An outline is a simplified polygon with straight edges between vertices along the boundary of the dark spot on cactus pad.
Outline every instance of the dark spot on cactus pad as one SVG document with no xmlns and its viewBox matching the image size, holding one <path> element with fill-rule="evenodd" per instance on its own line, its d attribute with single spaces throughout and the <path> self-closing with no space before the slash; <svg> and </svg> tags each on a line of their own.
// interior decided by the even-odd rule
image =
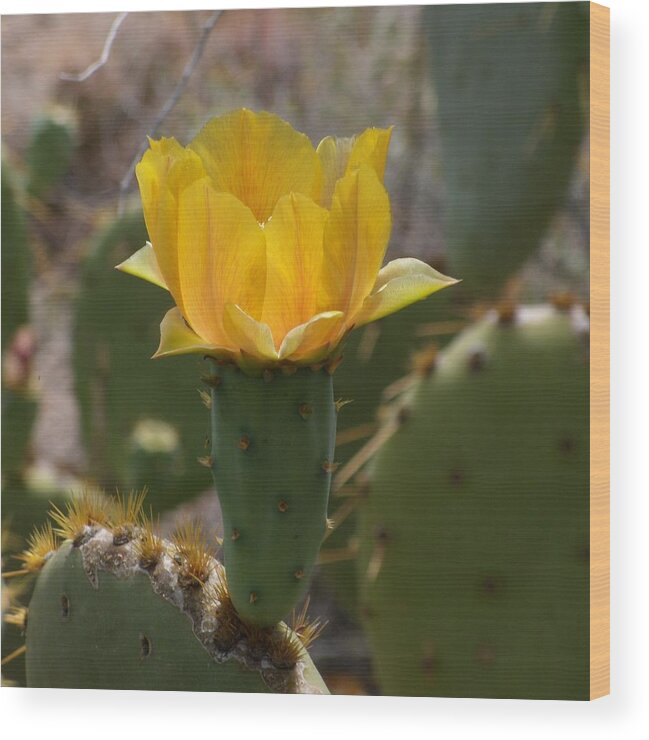
<svg viewBox="0 0 649 740">
<path fill-rule="evenodd" d="M 465 475 L 463 471 L 459 469 L 455 468 L 450 471 L 448 478 L 450 483 L 454 487 L 460 487 L 464 484 L 465 480 Z"/>
<path fill-rule="evenodd" d="M 238 540 L 240 537 L 240 532 L 238 529 L 234 528 L 232 531 L 231 536 L 231 540 L 234 541 Z"/>
<path fill-rule="evenodd" d="M 240 439 L 238 445 L 241 450 L 244 451 L 248 450 L 250 446 L 250 440 L 248 436 L 244 434 Z"/>
<path fill-rule="evenodd" d="M 305 574 L 303 569 L 299 568 L 300 569 L 295 570 L 293 574 L 296 580 L 301 580 L 304 576 Z"/>
<path fill-rule="evenodd" d="M 488 596 L 492 596 L 500 591 L 500 585 L 498 581 L 495 577 L 491 576 L 485 576 L 481 581 L 480 585 L 480 589 L 482 593 Z"/>
<path fill-rule="evenodd" d="M 60 598 L 60 610 L 61 618 L 65 620 L 69 619 L 70 613 L 70 601 L 67 595 L 63 594 Z"/>
<path fill-rule="evenodd" d="M 439 662 L 434 646 L 430 643 L 426 643 L 424 647 L 423 654 L 421 661 L 421 670 L 427 678 L 432 678 L 438 669 L 439 667 Z"/>
<path fill-rule="evenodd" d="M 322 464 L 322 469 L 328 474 L 335 472 L 339 464 L 331 461 L 325 460 Z"/>
<path fill-rule="evenodd" d="M 570 437 L 562 437 L 557 444 L 559 451 L 563 454 L 569 455 L 575 451 L 576 445 L 575 440 Z"/>
<path fill-rule="evenodd" d="M 481 644 L 476 649 L 474 658 L 476 663 L 486 668 L 490 667 L 495 662 L 496 656 L 496 652 L 493 646 L 486 644 Z"/>
<path fill-rule="evenodd" d="M 250 592 L 249 599 L 249 603 L 252 604 L 256 603 L 258 600 L 258 596 L 256 592 Z"/>
<path fill-rule="evenodd" d="M 146 635 L 142 634 L 140 636 L 140 654 L 142 658 L 148 657 L 151 653 L 152 648 L 150 639 Z"/>
<path fill-rule="evenodd" d="M 287 501 L 282 499 L 278 503 L 278 509 L 281 513 L 285 513 L 288 509 L 289 508 L 288 503 Z"/>
<path fill-rule="evenodd" d="M 313 408 L 310 404 L 306 403 L 299 404 L 298 411 L 299 415 L 305 420 L 306 420 L 311 416 L 313 412 Z"/>
<path fill-rule="evenodd" d="M 486 353 L 482 349 L 478 349 L 471 352 L 468 358 L 468 368 L 470 371 L 475 373 L 483 371 L 486 367 L 487 359 Z"/>
<path fill-rule="evenodd" d="M 385 543 L 390 540 L 390 535 L 386 528 L 382 525 L 378 525 L 375 530 L 375 537 L 378 542 Z"/>
</svg>

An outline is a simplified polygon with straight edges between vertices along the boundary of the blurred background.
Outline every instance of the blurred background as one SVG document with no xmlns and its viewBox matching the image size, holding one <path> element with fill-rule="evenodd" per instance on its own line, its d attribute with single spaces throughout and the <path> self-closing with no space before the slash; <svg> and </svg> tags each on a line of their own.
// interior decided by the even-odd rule
<svg viewBox="0 0 649 740">
<path fill-rule="evenodd" d="M 60 502 L 89 486 L 126 490 L 146 486 L 165 533 L 186 515 L 207 518 L 219 533 L 219 513 L 208 470 L 196 462 L 205 452 L 209 418 L 199 396 L 201 361 L 190 357 L 150 362 L 158 341 L 158 325 L 170 301 L 164 293 L 112 269 L 146 241 L 133 168 L 149 135 L 174 137 L 186 144 L 209 118 L 241 106 L 275 112 L 317 142 L 326 135 L 350 136 L 372 126 L 394 128 L 386 179 L 394 213 L 388 258 L 413 255 L 464 281 L 460 287 L 354 336 L 336 380 L 336 395 L 355 402 L 340 416 L 339 461 L 344 471 L 376 430 L 386 389 L 410 372 L 415 351 L 441 351 L 492 305 L 503 313 L 519 303 L 547 303 L 562 312 L 588 302 L 588 19 L 585 3 L 525 5 L 352 8 L 201 12 L 4 16 L 2 26 L 2 477 L 3 561 L 10 570 L 32 526 L 44 522 L 50 501 Z M 332 497 L 332 517 L 338 522 L 313 589 L 311 611 L 330 623 L 312 652 L 333 693 L 452 693 L 442 682 L 403 688 L 377 676 L 374 665 L 380 646 L 363 613 L 355 563 L 363 531 L 351 506 L 335 519 L 342 500 Z M 29 602 L 29 586 L 3 588 L 3 605 Z M 25 671 L 18 659 L 3 668 L 3 681 L 23 683 Z M 19 634 L 3 629 L 3 656 L 20 644 Z M 587 512 L 587 491 L 577 487 L 579 519 Z M 588 574 L 582 569 L 572 592 L 584 596 Z M 437 658 L 426 647 L 422 660 L 427 672 Z M 488 649 L 475 670 L 492 670 Z M 490 695 L 488 675 L 484 689 L 471 684 L 472 695 Z M 570 614 L 586 612 L 582 600 Z"/>
</svg>

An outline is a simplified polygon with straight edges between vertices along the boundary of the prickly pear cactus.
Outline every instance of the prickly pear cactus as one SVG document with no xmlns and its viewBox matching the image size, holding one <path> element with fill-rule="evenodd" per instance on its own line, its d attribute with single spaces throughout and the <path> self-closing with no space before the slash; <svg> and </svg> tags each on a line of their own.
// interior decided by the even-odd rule
<svg viewBox="0 0 649 740">
<path fill-rule="evenodd" d="M 212 373 L 204 379 L 211 389 L 212 451 L 210 462 L 221 504 L 224 524 L 224 552 L 232 600 L 241 617 L 253 624 L 269 626 L 283 619 L 307 589 L 320 545 L 326 530 L 327 505 L 332 472 L 336 416 L 331 375 L 326 369 L 292 368 L 291 373 L 265 371 L 263 377 L 253 377 L 232 366 L 212 363 Z"/>
<path fill-rule="evenodd" d="M 385 393 L 389 393 L 393 383 L 401 378 L 408 372 L 413 354 L 425 344 L 430 345 L 432 333 L 436 343 L 446 343 L 451 335 L 459 330 L 460 322 L 439 310 L 439 301 L 421 301 L 351 334 L 345 344 L 343 360 L 334 375 L 335 398 L 345 402 L 338 415 L 335 459 L 339 470 L 344 470 L 346 465 L 371 437 L 378 423 L 377 416 Z M 345 550 L 353 550 L 356 539 L 356 515 L 354 509 L 348 514 L 349 497 L 334 492 L 330 499 L 329 514 L 337 528 L 328 537 L 321 554 L 322 571 L 328 583 L 332 586 L 336 600 L 353 616 L 357 611 L 357 579 L 353 558 L 343 556 Z M 345 520 L 339 525 L 337 519 L 340 513 L 344 513 Z"/>
<path fill-rule="evenodd" d="M 441 157 L 446 195 L 445 227 L 447 242 L 448 272 L 464 279 L 460 291 L 468 296 L 492 299 L 535 250 L 565 196 L 583 132 L 588 64 L 588 5 L 576 2 L 473 6 L 435 5 L 426 8 L 424 16 L 437 101 Z"/>
<path fill-rule="evenodd" d="M 99 522 L 105 512 L 101 505 L 91 516 L 87 502 L 63 514 L 54 512 L 63 535 L 74 535 L 52 551 L 45 553 L 26 618 L 26 653 L 27 685 L 33 687 L 258 692 L 297 693 L 329 693 L 303 647 L 300 635 L 282 624 L 263 630 L 243 624 L 232 607 L 223 568 L 199 543 L 198 529 L 188 525 L 170 542 L 155 537 L 149 526 L 127 520 Z"/>
<path fill-rule="evenodd" d="M 200 360 L 180 357 L 173 363 L 151 362 L 149 349 L 158 342 L 160 316 L 169 307 L 169 295 L 162 291 L 141 291 L 137 281 L 114 270 L 114 265 L 146 241 L 146 232 L 140 211 L 127 214 L 98 233 L 95 244 L 84 265 L 77 307 L 75 346 L 75 368 L 76 386 L 89 452 L 90 466 L 97 481 L 106 487 L 138 487 L 146 483 L 151 489 L 151 501 L 157 510 L 169 508 L 209 488 L 211 484 L 209 473 L 197 463 L 197 458 L 207 454 L 205 447 L 210 421 L 198 393 L 199 384 L 186 384 L 186 377 L 199 374 Z"/>
<path fill-rule="evenodd" d="M 14 487 L 19 484 L 36 409 L 35 399 L 29 389 L 30 374 L 29 369 L 33 343 L 27 324 L 29 316 L 28 296 L 31 261 L 23 211 L 19 204 L 16 190 L 10 179 L 10 170 L 3 163 L 2 176 L 2 331 L 3 373 L 2 426 L 6 433 L 2 437 L 3 482 Z"/>
<path fill-rule="evenodd" d="M 26 323 L 28 319 L 28 294 L 29 274 L 31 262 L 23 212 L 18 203 L 16 190 L 14 184 L 10 179 L 10 168 L 3 162 L 1 178 L 1 195 L 2 217 L 1 221 L 2 261 L 2 334 L 1 338 L 3 351 L 19 326 Z"/>
<path fill-rule="evenodd" d="M 28 172 L 27 191 L 32 197 L 45 198 L 66 174 L 70 166 L 76 144 L 76 124 L 72 111 L 58 106 L 35 122 L 27 151 L 27 160 Z"/>
<path fill-rule="evenodd" d="M 366 503 L 359 511 L 362 546 L 358 572 L 364 621 L 372 644 L 377 678 L 385 694 L 526 698 L 588 699 L 589 480 L 587 319 L 579 308 L 561 311 L 547 305 L 492 313 L 458 337 L 441 355 L 430 376 L 417 379 L 390 411 L 383 425 L 386 441 L 372 463 Z"/>
</svg>

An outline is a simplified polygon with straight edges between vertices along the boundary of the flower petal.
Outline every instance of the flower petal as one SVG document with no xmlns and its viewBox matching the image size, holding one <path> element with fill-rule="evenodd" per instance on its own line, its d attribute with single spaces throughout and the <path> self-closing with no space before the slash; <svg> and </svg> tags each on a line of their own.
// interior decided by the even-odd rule
<svg viewBox="0 0 649 740">
<path fill-rule="evenodd" d="M 413 258 L 401 258 L 388 263 L 379 273 L 373 293 L 365 299 L 361 310 L 354 322 L 356 326 L 361 326 L 395 312 L 403 308 L 459 281 L 444 275 L 423 262 Z"/>
<path fill-rule="evenodd" d="M 140 249 L 123 262 L 116 266 L 117 269 L 123 272 L 145 280 L 164 289 L 168 289 L 159 267 L 151 242 L 147 242 L 145 246 Z"/>
<path fill-rule="evenodd" d="M 347 170 L 349 171 L 363 164 L 367 164 L 372 167 L 381 181 L 383 182 L 389 146 L 392 133 L 392 126 L 387 129 L 383 129 L 371 128 L 366 130 L 356 138 L 354 145 L 350 154 Z"/>
<path fill-rule="evenodd" d="M 157 358 L 190 353 L 208 354 L 219 358 L 232 356 L 232 352 L 225 348 L 216 346 L 199 337 L 185 322 L 179 309 L 175 307 L 167 312 L 162 321 L 160 327 L 161 335 L 160 344 L 153 358 Z"/>
<path fill-rule="evenodd" d="M 318 198 L 321 187 L 321 166 L 314 148 L 307 136 L 298 132 L 279 117 L 267 112 L 256 113 L 245 108 L 214 119 L 207 124 L 188 146 L 201 157 L 208 175 L 212 178 L 216 190 L 229 192 L 250 208 L 259 222 L 264 223 L 269 219 L 280 197 L 291 192 L 298 192 Z"/>
<path fill-rule="evenodd" d="M 230 193 L 216 193 L 210 179 L 204 178 L 183 189 L 178 198 L 178 251 L 179 281 L 184 303 L 183 314 L 196 332 L 216 345 L 231 344 L 223 325 L 224 305 L 235 302 L 254 318 L 261 318 L 266 280 L 266 249 L 264 233 L 249 209 Z"/>
<path fill-rule="evenodd" d="M 281 198 L 264 230 L 267 248 L 267 277 L 262 320 L 271 326 L 276 346 L 280 344 L 289 330 L 297 325 L 307 321 L 317 313 L 317 297 L 323 258 L 323 242 L 324 226 L 329 213 L 305 196 L 293 193 Z"/>
<path fill-rule="evenodd" d="M 323 206 L 330 207 L 336 183 L 345 173 L 354 142 L 354 137 L 340 137 L 328 136 L 321 141 L 316 149 L 321 162 L 323 173 L 323 183 L 320 201 Z"/>
<path fill-rule="evenodd" d="M 329 353 L 331 343 L 336 338 L 344 316 L 341 311 L 328 311 L 314 316 L 308 321 L 294 328 L 286 334 L 279 351 L 279 358 L 305 362 L 318 362 Z"/>
<path fill-rule="evenodd" d="M 320 202 L 326 207 L 330 207 L 336 183 L 342 177 L 348 172 L 358 167 L 362 164 L 368 164 L 374 170 L 381 181 L 383 181 L 392 128 L 387 129 L 380 129 L 372 128 L 355 137 L 325 137 L 317 147 L 317 152 L 323 167 L 323 184 Z"/>
<path fill-rule="evenodd" d="M 390 203 L 386 191 L 373 169 L 364 164 L 344 176 L 336 185 L 330 216 L 325 228 L 324 241 L 324 256 L 321 286 L 318 302 L 319 310 L 342 310 L 346 315 L 346 324 L 352 323 L 364 300 L 372 290 L 385 254 L 391 227 Z"/>
<path fill-rule="evenodd" d="M 225 305 L 223 321 L 225 329 L 234 344 L 245 353 L 255 358 L 263 360 L 278 360 L 278 354 L 275 348 L 271 331 L 269 326 L 254 319 L 239 306 L 235 304 L 230 303 Z"/>
<path fill-rule="evenodd" d="M 178 194 L 191 183 L 205 175 L 200 158 L 193 152 L 183 147 L 173 139 L 163 139 L 159 141 L 150 140 L 150 146 L 135 169 L 140 188 L 146 225 L 160 271 L 177 305 L 183 310 L 183 298 L 181 293 L 178 272 L 177 245 L 176 241 L 178 224 L 177 203 Z"/>
</svg>

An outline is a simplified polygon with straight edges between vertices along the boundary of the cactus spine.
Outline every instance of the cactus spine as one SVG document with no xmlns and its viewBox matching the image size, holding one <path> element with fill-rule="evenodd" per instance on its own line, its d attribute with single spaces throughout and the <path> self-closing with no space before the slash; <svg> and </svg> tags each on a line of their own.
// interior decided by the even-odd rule
<svg viewBox="0 0 649 740">
<path fill-rule="evenodd" d="M 372 646 L 378 680 L 385 694 L 526 698 L 584 699 L 588 696 L 589 477 L 587 321 L 582 311 L 562 312 L 550 306 L 535 306 L 511 312 L 492 313 L 459 336 L 441 355 L 429 378 L 419 378 L 389 412 L 385 422 L 394 432 L 374 458 L 366 503 L 359 511 L 362 546 L 359 560 L 362 612 Z"/>
<path fill-rule="evenodd" d="M 213 362 L 211 374 L 205 379 L 211 390 L 212 452 L 210 463 L 222 508 L 224 525 L 224 553 L 232 602 L 242 618 L 253 624 L 267 626 L 281 621 L 306 591 L 326 526 L 327 506 L 332 472 L 336 417 L 331 374 L 326 369 L 294 368 L 291 373 L 265 371 L 263 377 L 253 377 L 232 366 Z"/>
</svg>

